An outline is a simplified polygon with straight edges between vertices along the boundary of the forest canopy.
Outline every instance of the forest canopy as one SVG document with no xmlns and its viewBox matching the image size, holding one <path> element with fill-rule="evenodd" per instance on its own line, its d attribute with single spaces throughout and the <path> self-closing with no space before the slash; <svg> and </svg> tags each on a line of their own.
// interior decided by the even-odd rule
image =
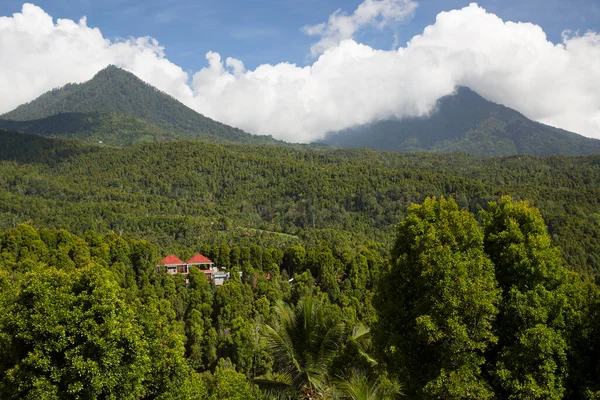
<svg viewBox="0 0 600 400">
<path fill-rule="evenodd" d="M 371 151 L 193 142 L 153 143 L 119 149 L 0 131 L 0 330 L 0 399 L 379 399 L 416 398 L 596 399 L 600 397 L 599 289 L 596 282 L 600 264 L 600 157 L 524 157 L 479 158 L 466 155 L 398 154 Z M 193 266 L 188 275 L 168 273 L 159 261 L 170 253 L 186 260 L 200 252 L 231 276 L 219 286 Z"/>
<path fill-rule="evenodd" d="M 399 154 L 360 150 L 335 150 L 187 142 L 145 144 L 123 149 L 88 146 L 75 141 L 51 139 L 0 131 L 0 220 L 0 229 L 7 229 L 28 222 L 38 227 L 63 228 L 80 235 L 90 230 L 102 233 L 114 232 L 152 241 L 171 252 L 208 243 L 288 245 L 293 244 L 311 244 L 324 240 L 338 247 L 375 242 L 390 250 L 393 244 L 393 226 L 404 217 L 407 205 L 422 202 L 428 195 L 453 197 L 459 205 L 476 214 L 502 195 L 510 195 L 516 200 L 528 200 L 541 210 L 551 237 L 561 250 L 562 256 L 572 269 L 596 274 L 600 268 L 600 156 L 539 158 L 528 156 L 481 158 L 460 154 Z"/>
<path fill-rule="evenodd" d="M 89 231 L 80 237 L 64 230 L 40 229 L 25 224 L 0 232 L 0 328 L 0 394 L 2 398 L 76 399 L 93 398 L 170 399 L 304 399 L 487 398 L 525 398 L 530 399 L 597 398 L 600 382 L 598 378 L 599 288 L 588 275 L 571 270 L 552 241 L 540 212 L 529 203 L 502 196 L 477 215 L 460 206 L 455 199 L 429 197 L 407 208 L 404 218 L 392 229 L 392 251 L 386 256 L 379 246 L 355 245 L 340 250 L 325 242 L 282 246 L 210 244 L 188 248 L 188 254 L 201 250 L 234 277 L 217 287 L 194 267 L 187 279 L 157 267 L 164 250 L 151 242 L 117 234 Z"/>
</svg>

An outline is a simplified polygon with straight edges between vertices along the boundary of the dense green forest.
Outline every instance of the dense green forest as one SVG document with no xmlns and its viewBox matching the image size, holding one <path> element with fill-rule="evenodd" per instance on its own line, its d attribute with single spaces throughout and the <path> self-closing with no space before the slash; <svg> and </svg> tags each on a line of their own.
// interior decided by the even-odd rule
<svg viewBox="0 0 600 400">
<path fill-rule="evenodd" d="M 462 154 L 389 153 L 361 150 L 223 144 L 198 141 L 142 144 L 124 148 L 109 148 L 0 130 L 0 330 L 0 398 L 5 399 L 383 399 L 600 399 L 600 291 L 596 282 L 600 266 L 600 156 L 539 158 L 530 156 L 480 158 Z M 167 274 L 157 263 L 170 252 L 185 260 L 200 251 L 233 277 L 217 287 L 194 267 L 188 277 Z"/>
<path fill-rule="evenodd" d="M 528 156 L 481 158 L 460 154 L 399 154 L 360 150 L 322 150 L 269 146 L 254 146 L 197 142 L 154 143 L 121 149 L 112 149 L 89 146 L 74 141 L 49 139 L 16 133 L 0 132 L 0 229 L 8 229 L 26 221 L 40 227 L 63 228 L 80 235 L 89 230 L 122 233 L 128 236 L 149 240 L 171 252 L 203 243 L 258 244 L 274 245 L 309 244 L 325 241 L 338 248 L 373 241 L 387 251 L 392 247 L 392 227 L 403 218 L 406 207 L 429 196 L 452 196 L 461 207 L 476 213 L 503 194 L 530 201 L 542 211 L 551 236 L 560 249 L 568 265 L 579 271 L 597 273 L 600 267 L 600 156 L 539 158 Z"/>
<path fill-rule="evenodd" d="M 176 140 L 178 135 L 159 128 L 141 119 L 128 115 L 116 113 L 94 113 L 64 113 L 40 119 L 29 121 L 16 121 L 0 119 L 0 128 L 50 137 L 57 137 L 69 139 L 76 139 L 89 143 L 122 147 L 147 142 Z"/>
<path fill-rule="evenodd" d="M 476 51 L 486 40 L 446 48 L 436 37 L 459 38 L 453 31 L 476 32 L 465 22 L 483 14 L 493 30 L 502 25 L 528 36 L 526 45 L 511 49 L 501 40 L 495 48 L 522 61 L 533 55 L 539 64 L 546 56 L 567 60 L 569 70 L 578 71 L 571 48 L 598 45 L 597 35 L 566 35 L 559 58 L 539 25 L 515 28 L 478 6 L 438 14 L 437 22 L 395 53 L 416 55 L 444 78 L 425 87 L 388 74 L 390 90 L 417 89 L 413 97 L 383 96 L 367 105 L 377 91 L 365 94 L 361 111 L 348 101 L 345 110 L 330 105 L 344 95 L 345 76 L 358 76 L 382 61 L 403 62 L 354 41 L 365 30 L 412 18 L 417 2 L 366 0 L 351 14 L 338 9 L 327 22 L 308 25 L 302 31 L 317 40 L 311 49 L 322 54 L 317 62 L 302 69 L 283 64 L 246 70 L 241 61 L 207 52 L 207 66 L 194 75 L 169 61 L 163 47 L 153 38 L 110 39 L 85 21 L 55 20 L 39 7 L 28 5 L 7 19 L 8 34 L 21 42 L 63 50 L 73 45 L 92 50 L 104 42 L 102 53 L 90 64 L 80 63 L 84 72 L 110 58 L 161 84 L 185 103 L 111 64 L 86 82 L 58 87 L 0 116 L 0 400 L 600 400 L 600 141 L 530 120 L 518 111 L 489 101 L 462 84 L 469 81 L 497 98 L 521 105 L 511 87 L 522 80 L 518 74 L 490 85 L 482 82 L 515 69 L 487 67 L 491 58 Z M 325 112 L 317 112 L 296 138 L 326 137 L 315 144 L 286 143 L 269 136 L 255 135 L 204 116 L 185 104 L 208 111 L 205 102 L 227 100 L 247 89 L 267 98 L 264 111 L 227 104 L 228 121 L 265 131 L 264 116 L 290 121 L 323 105 Z M 524 111 L 535 117 L 581 127 L 585 115 L 570 109 L 557 116 L 552 101 Z M 344 111 L 362 113 L 361 121 L 377 120 L 335 132 L 321 130 L 344 119 Z M 444 73 L 440 60 L 467 62 L 471 77 L 454 66 Z M 50 77 L 43 73 L 28 94 L 66 75 Z M 456 90 L 431 107 L 431 96 L 450 86 Z M 171 25 L 193 9 L 187 6 L 166 17 Z M 415 109 L 420 117 L 391 118 L 399 109 Z M 27 38 L 29 27 L 41 25 L 41 38 Z M 14 76 L 22 82 L 27 69 Z M 262 116 L 252 123 L 253 109 Z M 214 77 L 217 87 L 204 84 Z"/>
<path fill-rule="evenodd" d="M 156 266 L 162 250 L 148 241 L 90 231 L 79 237 L 64 230 L 37 229 L 27 224 L 0 232 L 0 394 L 3 399 L 392 399 L 400 398 L 441 399 L 491 398 L 524 399 L 598 398 L 600 288 L 585 275 L 569 270 L 547 233 L 541 214 L 532 205 L 503 197 L 476 215 L 459 207 L 454 199 L 429 198 L 408 208 L 405 216 L 390 234 L 394 243 L 390 256 L 384 257 L 375 246 L 362 245 L 339 249 L 324 243 L 278 247 L 207 244 L 180 251 L 182 258 L 200 250 L 215 260 L 220 267 L 232 272 L 232 278 L 219 287 L 207 281 L 203 273 L 193 267 L 187 283 L 182 275 L 171 276 Z"/>
</svg>

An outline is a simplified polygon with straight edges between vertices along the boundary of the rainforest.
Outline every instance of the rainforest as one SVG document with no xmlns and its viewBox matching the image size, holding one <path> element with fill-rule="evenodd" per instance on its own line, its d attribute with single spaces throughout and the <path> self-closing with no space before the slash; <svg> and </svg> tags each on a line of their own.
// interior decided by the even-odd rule
<svg viewBox="0 0 600 400">
<path fill-rule="evenodd" d="M 529 399 L 598 398 L 600 291 L 598 287 L 600 224 L 600 157 L 543 157 L 521 156 L 483 158 L 463 154 L 389 153 L 366 150 L 337 150 L 311 146 L 245 145 L 196 141 L 144 144 L 123 148 L 110 148 L 7 131 L 0 132 L 0 305 L 0 396 L 4 399 L 268 399 L 525 398 Z M 193 266 L 187 274 L 169 274 L 159 261 L 170 253 L 186 260 L 200 252 L 232 277 L 218 286 Z"/>
</svg>

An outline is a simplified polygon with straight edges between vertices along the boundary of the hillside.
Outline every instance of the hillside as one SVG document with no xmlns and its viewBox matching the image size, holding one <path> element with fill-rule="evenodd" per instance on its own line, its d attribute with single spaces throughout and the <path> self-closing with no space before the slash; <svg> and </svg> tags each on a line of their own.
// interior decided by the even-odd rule
<svg viewBox="0 0 600 400">
<path fill-rule="evenodd" d="M 96 74 L 90 81 L 80 84 L 69 84 L 61 88 L 50 91 L 29 103 L 22 105 L 0 117 L 0 127 L 49 136 L 75 138 L 90 142 L 99 141 L 123 145 L 152 140 L 177 139 L 211 139 L 245 143 L 277 143 L 272 138 L 264 136 L 256 136 L 218 122 L 199 114 L 173 98 L 139 79 L 135 75 L 114 66 L 109 66 Z"/>
<path fill-rule="evenodd" d="M 435 152 L 465 152 L 473 155 L 486 156 L 498 156 L 518 154 L 527 154 L 539 156 L 558 155 L 578 156 L 596 154 L 600 153 L 600 140 L 592 139 L 533 121 L 514 110 L 486 100 L 470 89 L 462 87 L 458 89 L 454 95 L 446 96 L 439 100 L 437 108 L 430 116 L 421 118 L 408 118 L 400 120 L 385 120 L 329 134 L 323 142 L 329 145 L 340 148 L 368 148 L 387 151 L 406 152 L 422 151 Z"/>
<path fill-rule="evenodd" d="M 459 154 L 389 153 L 366 150 L 314 150 L 275 146 L 256 146 L 199 142 L 150 143 L 122 149 L 111 149 L 84 145 L 76 141 L 50 139 L 3 131 L 0 136 L 0 230 L 28 221 L 42 227 L 63 228 L 81 234 L 91 229 L 99 232 L 120 231 L 167 246 L 209 243 L 222 239 L 230 243 L 256 241 L 271 243 L 315 240 L 320 237 L 345 246 L 374 241 L 390 246 L 394 226 L 403 217 L 406 207 L 429 196 L 452 196 L 463 207 L 475 212 L 505 194 L 532 201 L 542 212 L 552 236 L 570 265 L 579 270 L 600 272 L 600 164 L 599 156 L 538 158 L 529 156 L 483 158 Z"/>
<path fill-rule="evenodd" d="M 102 144 L 112 146 L 127 146 L 145 142 L 177 140 L 179 135 L 157 127 L 141 119 L 129 115 L 112 112 L 108 113 L 64 113 L 39 119 L 24 121 L 0 120 L 0 128 L 44 136 L 71 139 L 77 139 L 85 142 Z M 211 138 L 207 133 L 206 137 Z"/>
</svg>

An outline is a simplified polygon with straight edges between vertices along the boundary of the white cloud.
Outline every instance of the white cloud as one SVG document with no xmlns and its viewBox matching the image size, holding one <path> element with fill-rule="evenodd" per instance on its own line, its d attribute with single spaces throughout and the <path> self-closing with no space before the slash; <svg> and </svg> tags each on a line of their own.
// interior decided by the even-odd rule
<svg viewBox="0 0 600 400">
<path fill-rule="evenodd" d="M 191 98 L 191 90 L 186 84 L 188 77 L 182 69 L 165 58 L 163 50 L 154 39 L 147 37 L 117 41 L 116 42 L 105 39 L 99 29 L 88 27 L 85 17 L 78 22 L 66 19 L 58 19 L 55 24 L 53 19 L 39 7 L 31 4 L 24 4 L 21 13 L 17 13 L 10 17 L 0 17 L 0 113 L 8 111 L 20 104 L 33 99 L 46 91 L 70 82 L 82 82 L 90 79 L 96 72 L 110 64 L 118 65 L 130 70 L 145 80 L 176 97 L 188 102 Z"/>
<path fill-rule="evenodd" d="M 439 14 L 435 23 L 397 50 L 377 50 L 339 34 L 340 42 L 325 50 L 312 65 L 302 67 L 287 63 L 262 65 L 253 70 L 246 70 L 242 61 L 228 57 L 224 62 L 218 52 L 207 53 L 208 65 L 190 77 L 179 67 L 166 59 L 162 48 L 151 37 L 116 41 L 106 40 L 98 29 L 88 27 L 85 21 L 54 20 L 41 9 L 32 5 L 24 5 L 22 13 L 0 19 L 0 114 L 36 97 L 45 91 L 69 82 L 80 82 L 91 78 L 95 72 L 110 63 L 124 67 L 198 111 L 210 117 L 257 134 L 270 134 L 282 140 L 308 142 L 321 138 L 328 132 L 385 118 L 426 115 L 434 108 L 437 100 L 461 85 L 470 87 L 488 99 L 516 109 L 533 119 L 600 139 L 600 35 L 592 32 L 580 36 L 566 34 L 560 44 L 549 43 L 541 27 L 532 24 L 506 22 L 473 4 L 462 9 Z M 378 15 L 377 23 L 384 23 L 383 15 L 365 11 L 363 15 Z"/>
<path fill-rule="evenodd" d="M 310 141 L 323 137 L 324 133 L 391 117 L 419 116 L 428 114 L 441 96 L 452 93 L 456 86 L 468 86 L 491 100 L 519 110 L 531 118 L 593 137 L 600 137 L 600 36 L 594 33 L 564 38 L 562 43 L 556 45 L 548 41 L 541 27 L 532 24 L 505 22 L 472 3 L 464 9 L 439 14 L 434 24 L 425 28 L 424 32 L 396 51 L 376 50 L 348 39 L 325 51 L 312 66 L 302 68 L 287 64 L 265 65 L 236 77 L 221 68 L 221 76 L 229 78 L 216 96 L 203 96 L 206 89 L 194 91 L 198 107 L 214 117 L 254 132 L 269 134 L 291 141 Z M 193 85 L 211 85 L 197 76 Z M 207 69 L 216 73 L 217 68 L 212 66 Z"/>
<path fill-rule="evenodd" d="M 328 22 L 310 26 L 305 26 L 303 29 L 307 35 L 322 37 L 319 41 L 311 47 L 311 52 L 314 57 L 321 54 L 328 49 L 337 46 L 342 40 L 351 39 L 359 29 L 366 25 L 370 25 L 375 26 L 381 29 L 393 22 L 400 22 L 412 17 L 418 5 L 417 1 L 409 0 L 365 0 L 357 8 L 352 15 L 345 15 L 341 9 L 330 15 Z"/>
</svg>

